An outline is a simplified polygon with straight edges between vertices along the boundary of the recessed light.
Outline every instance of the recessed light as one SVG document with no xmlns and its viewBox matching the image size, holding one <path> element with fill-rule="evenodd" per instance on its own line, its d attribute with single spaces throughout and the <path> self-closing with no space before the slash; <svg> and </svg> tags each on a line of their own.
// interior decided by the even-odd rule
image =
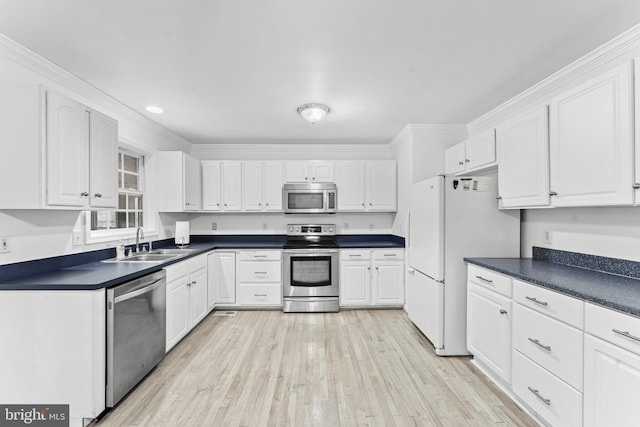
<svg viewBox="0 0 640 427">
<path fill-rule="evenodd" d="M 164 113 L 164 110 L 161 108 L 156 106 L 150 105 L 146 107 L 146 110 L 152 113 L 156 114 L 160 114 Z"/>
</svg>

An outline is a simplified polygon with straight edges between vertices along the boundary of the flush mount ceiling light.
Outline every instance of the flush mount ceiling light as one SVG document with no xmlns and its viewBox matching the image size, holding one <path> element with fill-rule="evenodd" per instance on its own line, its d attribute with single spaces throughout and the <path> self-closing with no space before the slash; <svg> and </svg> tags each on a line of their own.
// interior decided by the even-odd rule
<svg viewBox="0 0 640 427">
<path fill-rule="evenodd" d="M 150 105 L 148 106 L 146 106 L 146 110 L 149 112 L 156 114 L 160 114 L 164 113 L 164 110 L 161 108 L 156 106 Z"/>
<path fill-rule="evenodd" d="M 324 104 L 312 103 L 308 103 L 310 104 L 305 104 L 298 107 L 297 111 L 303 119 L 313 124 L 320 121 L 324 119 L 326 115 L 330 112 L 330 108 Z"/>
</svg>

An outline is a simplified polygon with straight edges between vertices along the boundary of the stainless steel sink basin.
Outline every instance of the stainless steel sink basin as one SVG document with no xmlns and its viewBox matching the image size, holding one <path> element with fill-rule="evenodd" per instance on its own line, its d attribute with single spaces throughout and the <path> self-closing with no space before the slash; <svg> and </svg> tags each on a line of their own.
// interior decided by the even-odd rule
<svg viewBox="0 0 640 427">
<path fill-rule="evenodd" d="M 179 255 L 183 255 L 188 254 L 194 250 L 195 249 L 188 249 L 172 248 L 170 249 L 156 249 L 149 252 L 149 254 L 160 254 Z"/>
<path fill-rule="evenodd" d="M 139 254 L 119 259 L 115 258 L 105 260 L 102 262 L 111 263 L 116 263 L 139 262 L 161 262 L 176 258 L 180 256 L 180 254 L 170 254 L 148 253 Z"/>
</svg>

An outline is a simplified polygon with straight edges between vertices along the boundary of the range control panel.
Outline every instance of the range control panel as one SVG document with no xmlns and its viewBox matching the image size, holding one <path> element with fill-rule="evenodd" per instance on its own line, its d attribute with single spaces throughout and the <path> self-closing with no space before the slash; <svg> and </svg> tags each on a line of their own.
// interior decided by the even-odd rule
<svg viewBox="0 0 640 427">
<path fill-rule="evenodd" d="M 335 224 L 326 224 L 322 225 L 316 224 L 288 224 L 287 227 L 287 235 L 292 236 L 306 236 L 310 235 L 317 236 L 330 236 L 336 234 L 336 228 Z"/>
</svg>

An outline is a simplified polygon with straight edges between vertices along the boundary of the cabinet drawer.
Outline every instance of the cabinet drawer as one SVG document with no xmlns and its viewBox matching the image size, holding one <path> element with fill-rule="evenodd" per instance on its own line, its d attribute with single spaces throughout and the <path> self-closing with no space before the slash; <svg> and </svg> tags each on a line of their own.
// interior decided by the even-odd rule
<svg viewBox="0 0 640 427">
<path fill-rule="evenodd" d="M 246 261 L 238 263 L 237 277 L 239 282 L 246 283 L 256 283 L 281 282 L 281 262 L 254 262 Z"/>
<path fill-rule="evenodd" d="M 515 394 L 539 415 L 552 426 L 572 427 L 571 426 L 582 426 L 582 394 L 565 383 L 518 352 L 513 351 L 513 379 L 512 383 Z"/>
<path fill-rule="evenodd" d="M 525 306 L 583 330 L 584 308 L 584 303 L 577 299 L 546 289 L 518 280 L 513 279 L 513 293 L 515 301 Z"/>
<path fill-rule="evenodd" d="M 582 331 L 572 327 L 518 304 L 514 304 L 513 337 L 514 348 L 577 389 L 582 391 L 583 335 Z"/>
<path fill-rule="evenodd" d="M 237 291 L 237 297 L 239 305 L 282 305 L 282 286 L 279 284 L 243 284 L 238 284 Z"/>
<path fill-rule="evenodd" d="M 404 257 L 404 250 L 394 249 L 396 250 L 373 250 L 374 260 L 402 260 Z"/>
<path fill-rule="evenodd" d="M 340 261 L 347 261 L 352 260 L 350 261 L 370 260 L 371 254 L 371 250 L 340 250 Z"/>
<path fill-rule="evenodd" d="M 237 254 L 240 261 L 277 261 L 281 260 L 281 251 L 268 250 L 270 251 L 241 251 Z"/>
<path fill-rule="evenodd" d="M 640 355 L 640 318 L 624 314 L 616 311 L 592 304 L 588 303 L 585 306 L 585 331 L 604 340 Z"/>
<path fill-rule="evenodd" d="M 468 265 L 468 280 L 506 296 L 511 298 L 512 292 L 512 279 L 499 273 L 472 265 Z"/>
<path fill-rule="evenodd" d="M 173 282 L 181 277 L 185 276 L 185 282 L 188 281 L 190 270 L 190 260 L 186 260 L 166 267 L 164 269 L 166 272 L 166 279 L 167 283 Z"/>
</svg>

